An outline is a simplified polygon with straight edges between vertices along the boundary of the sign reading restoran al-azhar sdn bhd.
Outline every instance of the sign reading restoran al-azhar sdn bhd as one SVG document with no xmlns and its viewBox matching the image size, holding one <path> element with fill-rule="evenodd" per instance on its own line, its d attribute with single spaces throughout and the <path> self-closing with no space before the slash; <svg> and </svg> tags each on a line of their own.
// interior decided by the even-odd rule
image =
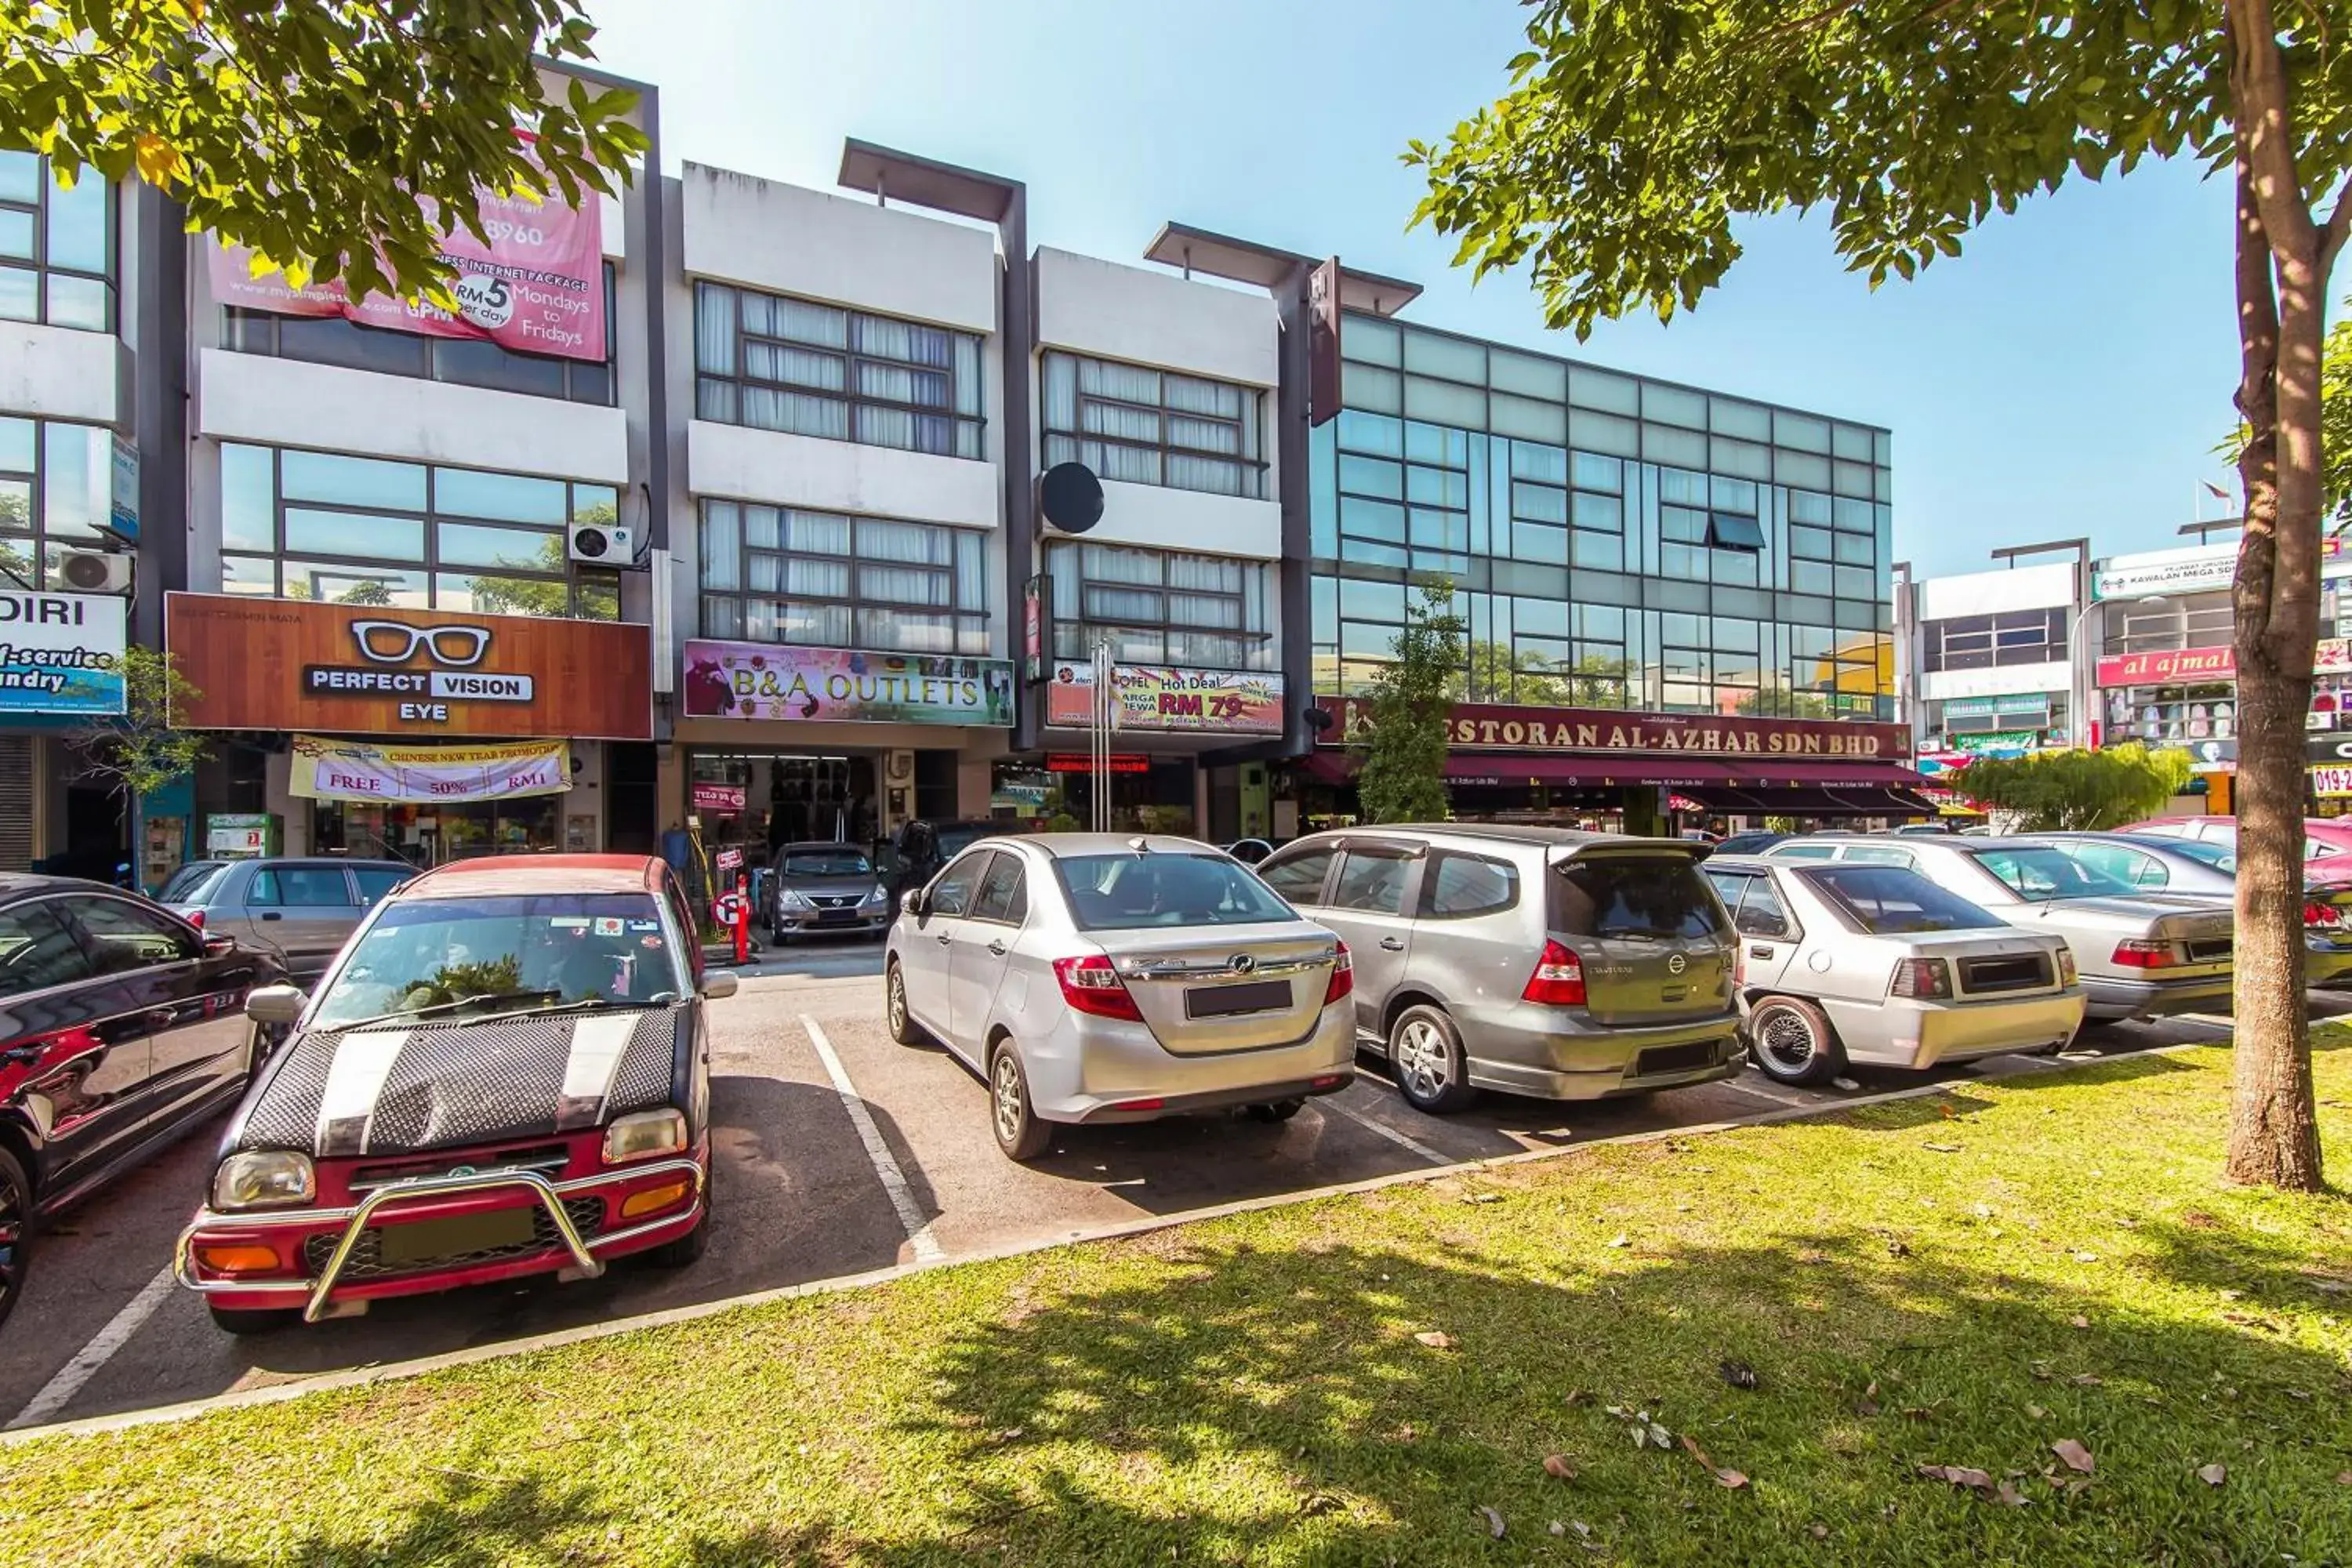
<svg viewBox="0 0 2352 1568">
<path fill-rule="evenodd" d="M 121 668 L 126 644 L 126 601 L 111 595 L 51 593 L 0 593 L 0 713 L 116 717 L 125 712 L 125 690 Z"/>
</svg>

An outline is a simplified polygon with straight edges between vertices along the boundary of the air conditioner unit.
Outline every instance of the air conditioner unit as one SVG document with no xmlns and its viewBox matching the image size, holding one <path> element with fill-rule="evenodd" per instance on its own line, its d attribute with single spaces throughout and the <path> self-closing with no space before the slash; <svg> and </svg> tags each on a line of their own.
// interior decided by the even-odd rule
<svg viewBox="0 0 2352 1568">
<path fill-rule="evenodd" d="M 569 558 L 575 562 L 622 569 L 635 565 L 640 542 L 639 530 L 626 525 L 597 523 L 573 525 L 569 531 Z"/>
<path fill-rule="evenodd" d="M 68 551 L 62 554 L 56 574 L 58 584 L 67 590 L 107 594 L 127 594 L 132 586 L 133 559 L 130 554 L 93 551 Z"/>
</svg>

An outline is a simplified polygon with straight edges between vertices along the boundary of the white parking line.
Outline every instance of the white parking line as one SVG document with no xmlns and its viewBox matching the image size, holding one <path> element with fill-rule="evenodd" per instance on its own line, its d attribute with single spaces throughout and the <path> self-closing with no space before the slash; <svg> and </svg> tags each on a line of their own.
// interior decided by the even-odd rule
<svg viewBox="0 0 2352 1568">
<path fill-rule="evenodd" d="M 1340 1101 L 1334 1096 L 1324 1096 L 1313 1102 L 1318 1110 L 1335 1111 L 1433 1164 L 1444 1165 L 1461 1163 Z"/>
<path fill-rule="evenodd" d="M 939 1261 L 944 1255 L 904 1173 L 823 1029 L 813 1017 L 804 1015 L 800 1018 L 901 1221 L 917 1262 Z"/>
<path fill-rule="evenodd" d="M 1818 1097 L 1809 1097 L 1749 1081 L 1743 1075 L 1720 1080 L 1721 1087 L 1758 1099 L 1790 1107 L 1802 1109 L 1834 1103 Z"/>
<path fill-rule="evenodd" d="M 55 1417 L 163 1304 L 175 1289 L 173 1268 L 168 1266 L 152 1278 L 133 1299 L 122 1307 L 33 1397 L 7 1424 L 9 1429 L 40 1425 Z"/>
</svg>

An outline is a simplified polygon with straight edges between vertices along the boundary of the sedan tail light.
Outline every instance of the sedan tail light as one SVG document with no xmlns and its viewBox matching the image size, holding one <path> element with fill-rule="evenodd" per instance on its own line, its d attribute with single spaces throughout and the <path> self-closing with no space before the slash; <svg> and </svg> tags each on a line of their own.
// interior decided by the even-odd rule
<svg viewBox="0 0 2352 1568">
<path fill-rule="evenodd" d="M 1100 953 L 1054 960 L 1053 966 L 1066 1004 L 1075 1011 L 1095 1016 L 1140 1022 L 1143 1016 L 1109 958 Z"/>
<path fill-rule="evenodd" d="M 1585 1005 L 1589 998 L 1579 958 L 1556 939 L 1547 939 L 1537 965 L 1523 990 L 1523 1000 L 1545 1005 Z"/>
<path fill-rule="evenodd" d="M 1897 962 L 1890 984 L 1890 994 L 1901 997 L 1933 999 L 1949 998 L 1953 994 L 1950 969 L 1946 960 L 1939 958 L 1914 958 Z"/>
<path fill-rule="evenodd" d="M 2171 942 L 2140 939 L 2130 939 L 2118 942 L 2111 959 L 2116 965 L 2128 968 L 2153 969 L 2176 966 L 2181 963 Z"/>
<path fill-rule="evenodd" d="M 2078 983 L 2079 977 L 2077 965 L 2070 947 L 2061 947 L 2057 958 L 2060 980 L 2062 986 L 2073 986 Z"/>
<path fill-rule="evenodd" d="M 201 908 L 193 908 L 179 911 L 188 923 L 200 931 L 205 928 L 205 910 Z"/>
<path fill-rule="evenodd" d="M 1338 942 L 1333 965 L 1322 1005 L 1327 1007 L 1350 995 L 1353 989 L 1352 959 L 1347 945 L 1343 941 Z"/>
</svg>

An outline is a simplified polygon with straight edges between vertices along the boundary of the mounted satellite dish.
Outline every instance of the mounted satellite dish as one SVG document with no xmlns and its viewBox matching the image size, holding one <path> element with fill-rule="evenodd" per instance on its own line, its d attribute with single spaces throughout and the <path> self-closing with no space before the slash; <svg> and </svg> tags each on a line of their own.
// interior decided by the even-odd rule
<svg viewBox="0 0 2352 1568">
<path fill-rule="evenodd" d="M 1101 520 L 1106 503 L 1101 484 L 1095 473 L 1079 461 L 1059 463 L 1045 471 L 1040 481 L 1040 504 L 1045 519 L 1063 532 L 1076 534 L 1087 532 Z"/>
</svg>

